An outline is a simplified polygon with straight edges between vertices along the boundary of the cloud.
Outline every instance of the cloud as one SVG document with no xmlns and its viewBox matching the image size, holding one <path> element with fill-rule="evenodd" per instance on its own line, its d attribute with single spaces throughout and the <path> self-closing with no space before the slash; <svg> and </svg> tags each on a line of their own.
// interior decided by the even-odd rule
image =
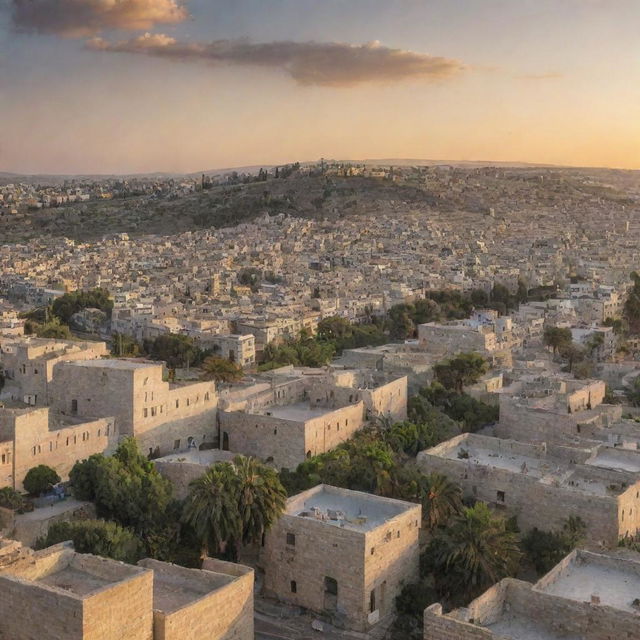
<svg viewBox="0 0 640 640">
<path fill-rule="evenodd" d="M 175 24 L 183 21 L 189 16 L 181 0 L 11 0 L 13 24 L 20 31 L 55 34 L 67 37 L 84 37 L 94 35 L 106 29 L 141 30 L 152 28 L 155 24 Z"/>
<path fill-rule="evenodd" d="M 411 79 L 434 81 L 451 77 L 466 69 L 465 65 L 456 60 L 409 51 L 389 48 L 375 42 L 359 45 L 337 43 L 276 41 L 267 43 L 253 43 L 243 40 L 219 40 L 208 43 L 182 43 L 163 34 L 147 34 L 127 41 L 109 42 L 101 38 L 95 38 L 87 42 L 87 47 L 98 51 L 142 54 L 182 61 L 203 61 L 221 65 L 231 65 L 265 67 L 284 71 L 301 85 L 348 87 L 363 83 L 383 83 Z"/>
<path fill-rule="evenodd" d="M 542 80 L 559 79 L 564 77 L 564 74 L 557 72 L 549 72 L 545 73 L 534 74 L 536 73 L 528 74 L 523 74 L 516 77 L 526 80 Z"/>
</svg>

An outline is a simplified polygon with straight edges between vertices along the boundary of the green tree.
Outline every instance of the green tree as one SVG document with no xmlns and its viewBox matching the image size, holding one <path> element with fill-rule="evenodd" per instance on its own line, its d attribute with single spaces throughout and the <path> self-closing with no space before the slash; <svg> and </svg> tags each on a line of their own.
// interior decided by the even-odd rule
<svg viewBox="0 0 640 640">
<path fill-rule="evenodd" d="M 276 472 L 252 458 L 237 456 L 233 461 L 214 465 L 202 476 L 191 483 L 191 491 L 185 503 L 182 519 L 193 528 L 201 544 L 203 556 L 209 552 L 218 553 L 227 550 L 236 553 L 238 545 L 258 542 L 262 536 L 277 520 L 284 511 L 286 492 Z"/>
<path fill-rule="evenodd" d="M 243 544 L 258 543 L 261 539 L 263 534 L 268 531 L 284 512 L 287 494 L 275 470 L 259 462 L 255 458 L 240 456 L 236 456 L 233 462 L 237 483 L 237 502 L 241 526 L 241 540 Z"/>
<path fill-rule="evenodd" d="M 434 366 L 434 373 L 436 380 L 442 384 L 445 389 L 451 389 L 462 394 L 464 386 L 476 383 L 488 370 L 488 366 L 486 361 L 483 357 L 476 353 L 462 353 L 446 361 L 438 363 Z"/>
<path fill-rule="evenodd" d="M 51 311 L 54 316 L 59 319 L 61 323 L 68 324 L 72 316 L 78 312 L 88 308 L 96 308 L 105 312 L 110 318 L 114 304 L 107 289 L 97 288 L 87 291 L 79 291 L 68 293 L 54 300 L 51 306 Z"/>
<path fill-rule="evenodd" d="M 553 350 L 554 355 L 562 348 L 567 347 L 572 341 L 572 336 L 570 328 L 566 328 L 551 326 L 547 326 L 544 330 L 543 341 L 545 345 L 551 347 Z"/>
<path fill-rule="evenodd" d="M 210 467 L 202 476 L 191 482 L 190 487 L 190 492 L 185 502 L 183 512 L 183 521 L 192 527 L 201 545 L 201 552 L 203 559 L 210 553 L 217 554 L 223 551 L 228 543 L 239 540 L 241 536 L 242 528 L 237 500 L 237 478 L 232 464 L 228 462 L 223 462 Z"/>
<path fill-rule="evenodd" d="M 201 365 L 202 373 L 201 378 L 204 380 L 212 380 L 218 383 L 226 383 L 235 382 L 241 380 L 244 376 L 242 368 L 230 361 L 226 359 L 214 356 L 208 356 Z"/>
<path fill-rule="evenodd" d="M 78 553 L 88 553 L 132 564 L 136 563 L 144 554 L 142 546 L 140 542 L 132 531 L 124 528 L 115 523 L 102 520 L 79 520 L 67 522 L 55 522 L 49 528 L 45 537 L 38 538 L 35 549 L 42 549 L 69 540 L 73 542 L 74 548 Z"/>
<path fill-rule="evenodd" d="M 582 347 L 573 342 L 571 342 L 560 347 L 559 352 L 560 356 L 567 361 L 567 367 L 569 372 L 573 372 L 574 366 L 577 363 L 581 362 L 585 359 L 586 353 Z"/>
<path fill-rule="evenodd" d="M 158 336 L 154 339 L 145 340 L 143 346 L 145 351 L 151 359 L 165 361 L 168 367 L 174 369 L 180 367 L 193 366 L 197 366 L 200 362 L 202 358 L 202 352 L 191 337 L 185 335 L 168 333 Z"/>
<path fill-rule="evenodd" d="M 387 321 L 389 328 L 390 335 L 393 339 L 402 340 L 412 337 L 416 329 L 415 324 L 411 316 L 414 312 L 414 308 L 411 305 L 401 304 L 390 308 L 387 315 Z"/>
<path fill-rule="evenodd" d="M 624 308 L 624 316 L 629 328 L 630 333 L 634 335 L 640 334 L 640 274 L 634 270 L 630 276 L 633 285 L 629 291 L 627 299 Z"/>
<path fill-rule="evenodd" d="M 121 442 L 113 456 L 107 457 L 101 454 L 95 454 L 86 460 L 76 463 L 69 474 L 77 498 L 94 502 L 98 516 L 132 529 L 144 538 L 160 528 L 166 526 L 172 497 L 172 490 L 170 482 L 159 474 L 153 463 L 141 454 L 134 438 L 128 437 Z"/>
<path fill-rule="evenodd" d="M 23 486 L 28 493 L 33 496 L 37 496 L 50 490 L 55 484 L 59 483 L 61 479 L 57 472 L 49 466 L 43 464 L 32 468 L 28 471 L 23 481 Z"/>
<path fill-rule="evenodd" d="M 427 530 L 432 531 L 444 525 L 455 515 L 459 514 L 462 509 L 462 495 L 461 488 L 456 484 L 450 481 L 445 475 L 435 473 L 424 476 L 422 504 L 423 508 L 423 521 Z"/>
<path fill-rule="evenodd" d="M 517 570 L 521 556 L 517 534 L 510 531 L 504 518 L 493 515 L 485 503 L 479 502 L 472 507 L 463 509 L 461 513 L 453 516 L 448 527 L 438 529 L 428 546 L 421 561 L 423 570 L 434 574 L 438 593 L 453 604 L 461 604 L 479 595 L 502 578 L 514 575 Z"/>
<path fill-rule="evenodd" d="M 143 348 L 133 337 L 126 334 L 116 333 L 111 334 L 111 354 L 117 357 L 137 357 L 143 354 Z"/>
<path fill-rule="evenodd" d="M 17 491 L 10 487 L 4 487 L 0 489 L 0 507 L 17 511 L 23 508 L 24 502 L 22 495 Z"/>
<path fill-rule="evenodd" d="M 35 325 L 35 332 L 38 338 L 58 339 L 67 340 L 71 338 L 71 333 L 69 327 L 66 325 L 61 323 L 58 318 L 54 318 L 50 321 L 41 325 Z"/>
<path fill-rule="evenodd" d="M 532 564 L 539 575 L 543 575 L 549 571 L 574 549 L 584 542 L 586 535 L 586 525 L 579 517 L 571 516 L 563 524 L 559 531 L 544 531 L 533 527 L 522 540 L 522 545 L 527 559 Z"/>
</svg>

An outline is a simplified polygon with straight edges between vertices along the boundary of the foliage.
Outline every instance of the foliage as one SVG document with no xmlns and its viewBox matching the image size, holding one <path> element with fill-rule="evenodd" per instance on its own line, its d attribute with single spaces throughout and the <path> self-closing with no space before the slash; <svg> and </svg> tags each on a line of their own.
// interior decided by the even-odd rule
<svg viewBox="0 0 640 640">
<path fill-rule="evenodd" d="M 628 324 L 629 330 L 632 335 L 636 335 L 640 334 L 640 275 L 635 270 L 630 276 L 633 285 L 630 290 L 624 307 L 624 318 Z"/>
<path fill-rule="evenodd" d="M 24 502 L 22 495 L 17 491 L 11 487 L 4 487 L 0 489 L 0 507 L 17 511 L 23 508 Z"/>
<path fill-rule="evenodd" d="M 143 555 L 143 550 L 139 541 L 133 532 L 115 523 L 102 520 L 79 520 L 67 522 L 55 522 L 49 528 L 46 535 L 36 541 L 36 549 L 42 549 L 61 542 L 71 540 L 76 551 L 80 553 L 88 553 L 129 563 L 134 565 Z"/>
<path fill-rule="evenodd" d="M 28 493 L 33 496 L 37 496 L 50 490 L 52 486 L 60 482 L 61 479 L 57 472 L 49 466 L 43 464 L 32 468 L 27 473 L 23 482 L 23 486 Z"/>
<path fill-rule="evenodd" d="M 117 357 L 137 357 L 143 355 L 144 351 L 142 345 L 135 340 L 135 338 L 129 335 L 116 332 L 112 334 L 111 350 L 111 354 Z"/>
<path fill-rule="evenodd" d="M 634 379 L 632 384 L 626 390 L 626 395 L 629 402 L 632 406 L 636 407 L 640 407 L 640 375 Z"/>
<path fill-rule="evenodd" d="M 423 640 L 423 619 L 424 609 L 439 600 L 433 585 L 433 580 L 423 579 L 418 582 L 405 585 L 395 601 L 397 616 L 390 630 L 389 635 L 389 640 Z"/>
<path fill-rule="evenodd" d="M 279 345 L 272 343 L 267 344 L 264 351 L 264 362 L 259 368 L 264 371 L 288 365 L 318 367 L 324 366 L 330 363 L 335 354 L 335 347 L 332 342 L 318 340 L 303 331 L 297 339 L 291 339 Z"/>
<path fill-rule="evenodd" d="M 445 388 L 438 382 L 434 382 L 429 386 L 420 390 L 419 395 L 443 412 L 449 417 L 459 423 L 465 432 L 474 432 L 487 425 L 497 421 L 499 417 L 499 407 L 480 401 L 465 393 L 459 393 Z"/>
<path fill-rule="evenodd" d="M 465 508 L 451 519 L 447 527 L 437 529 L 421 559 L 421 568 L 423 572 L 433 574 L 438 595 L 454 605 L 460 605 L 479 595 L 502 578 L 514 575 L 517 571 L 521 555 L 516 534 L 510 530 L 505 519 L 499 516 L 493 515 L 486 504 L 479 502 L 472 507 Z"/>
<path fill-rule="evenodd" d="M 450 481 L 446 476 L 436 473 L 424 476 L 422 491 L 423 521 L 428 531 L 433 531 L 438 527 L 442 527 L 455 515 L 459 514 L 462 509 L 462 494 L 460 486 Z"/>
<path fill-rule="evenodd" d="M 72 316 L 78 312 L 88 308 L 96 308 L 105 312 L 110 318 L 114 304 L 110 298 L 110 294 L 106 289 L 98 288 L 87 291 L 78 291 L 67 293 L 53 301 L 51 308 L 52 315 L 60 320 L 61 323 L 68 324 Z"/>
<path fill-rule="evenodd" d="M 203 355 L 202 351 L 196 344 L 193 338 L 185 335 L 168 333 L 157 336 L 155 339 L 146 339 L 143 344 L 144 351 L 148 354 L 151 359 L 165 361 L 168 367 L 174 369 L 179 367 L 196 366 L 201 362 Z"/>
<path fill-rule="evenodd" d="M 242 368 L 236 364 L 226 359 L 215 356 L 209 356 L 204 361 L 201 366 L 203 372 L 201 376 L 202 380 L 213 380 L 218 383 L 223 383 L 235 382 L 242 379 L 244 375 Z"/>
<path fill-rule="evenodd" d="M 567 364 L 567 369 L 570 373 L 573 372 L 575 364 L 583 362 L 586 356 L 585 350 L 580 346 L 573 342 L 567 344 L 563 344 L 559 349 L 559 353 L 562 358 L 566 360 Z"/>
<path fill-rule="evenodd" d="M 442 384 L 445 389 L 453 390 L 461 394 L 464 386 L 476 383 L 488 370 L 488 366 L 486 360 L 480 355 L 476 353 L 461 353 L 445 361 L 438 363 L 434 366 L 434 373 L 436 380 Z"/>
<path fill-rule="evenodd" d="M 387 342 L 387 336 L 384 332 L 382 325 L 374 322 L 363 324 L 353 324 L 348 320 L 339 316 L 335 316 L 322 319 L 318 325 L 316 337 L 319 341 L 332 344 L 336 354 L 341 354 L 344 349 L 350 349 L 368 346 L 377 346 Z"/>
<path fill-rule="evenodd" d="M 277 520 L 285 509 L 286 493 L 276 472 L 252 458 L 236 456 L 233 461 L 215 464 L 202 476 L 191 483 L 191 491 L 185 503 L 183 514 L 183 521 L 191 526 L 200 542 L 203 553 L 220 553 L 229 546 L 234 554 L 239 544 L 249 544 L 258 542 L 262 536 Z"/>
<path fill-rule="evenodd" d="M 561 561 L 567 555 L 584 541 L 586 530 L 586 524 L 578 517 L 572 516 L 565 521 L 560 531 L 542 531 L 536 528 L 532 529 L 522 540 L 522 545 L 527 559 L 534 567 L 539 575 L 545 574 Z"/>
<path fill-rule="evenodd" d="M 572 338 L 571 329 L 563 327 L 548 326 L 544 328 L 543 341 L 546 346 L 552 347 L 554 355 L 558 352 L 559 349 L 566 347 L 572 343 Z"/>
<path fill-rule="evenodd" d="M 95 454 L 86 460 L 76 463 L 71 471 L 70 476 L 76 497 L 81 500 L 89 500 L 95 503 L 97 513 L 100 518 L 112 520 L 125 527 L 129 527 L 143 537 L 167 525 L 172 492 L 170 483 L 158 473 L 153 464 L 141 454 L 134 438 L 127 438 L 120 443 L 113 457 L 107 457 L 101 454 Z"/>
<path fill-rule="evenodd" d="M 32 329 L 39 338 L 60 339 L 70 339 L 71 335 L 70 328 L 66 325 L 61 323 L 58 318 L 54 318 L 45 324 L 32 324 Z"/>
</svg>

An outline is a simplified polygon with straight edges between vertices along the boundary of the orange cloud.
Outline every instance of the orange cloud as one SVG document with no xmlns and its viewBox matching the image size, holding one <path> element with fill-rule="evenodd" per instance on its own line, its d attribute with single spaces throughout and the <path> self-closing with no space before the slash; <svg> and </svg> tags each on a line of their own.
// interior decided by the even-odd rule
<svg viewBox="0 0 640 640">
<path fill-rule="evenodd" d="M 94 35 L 106 29 L 140 30 L 152 28 L 155 24 L 175 24 L 183 21 L 189 16 L 181 0 L 10 0 L 12 3 L 14 27 L 22 31 L 61 35 L 67 37 L 84 37 Z"/>
<path fill-rule="evenodd" d="M 465 65 L 456 60 L 410 51 L 389 48 L 375 42 L 359 45 L 330 42 L 295 42 L 287 41 L 264 43 L 253 43 L 243 40 L 220 40 L 209 43 L 182 43 L 163 34 L 147 34 L 130 40 L 117 42 L 108 42 L 100 38 L 95 38 L 87 42 L 87 48 L 108 52 L 143 54 L 183 61 L 204 61 L 216 64 L 268 67 L 282 70 L 302 85 L 346 87 L 369 82 L 391 82 L 409 79 L 430 81 L 448 78 L 466 69 Z"/>
</svg>

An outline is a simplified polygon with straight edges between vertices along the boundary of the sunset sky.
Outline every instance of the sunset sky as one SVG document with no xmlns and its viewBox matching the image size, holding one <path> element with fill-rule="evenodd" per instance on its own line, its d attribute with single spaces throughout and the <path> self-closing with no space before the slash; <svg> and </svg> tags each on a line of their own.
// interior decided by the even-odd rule
<svg viewBox="0 0 640 640">
<path fill-rule="evenodd" d="M 537 162 L 570 165 L 640 168 L 640 0 L 184 0 L 0 0 L 0 170 L 33 173 L 116 173 L 196 170 L 319 159 L 408 158 Z"/>
</svg>

